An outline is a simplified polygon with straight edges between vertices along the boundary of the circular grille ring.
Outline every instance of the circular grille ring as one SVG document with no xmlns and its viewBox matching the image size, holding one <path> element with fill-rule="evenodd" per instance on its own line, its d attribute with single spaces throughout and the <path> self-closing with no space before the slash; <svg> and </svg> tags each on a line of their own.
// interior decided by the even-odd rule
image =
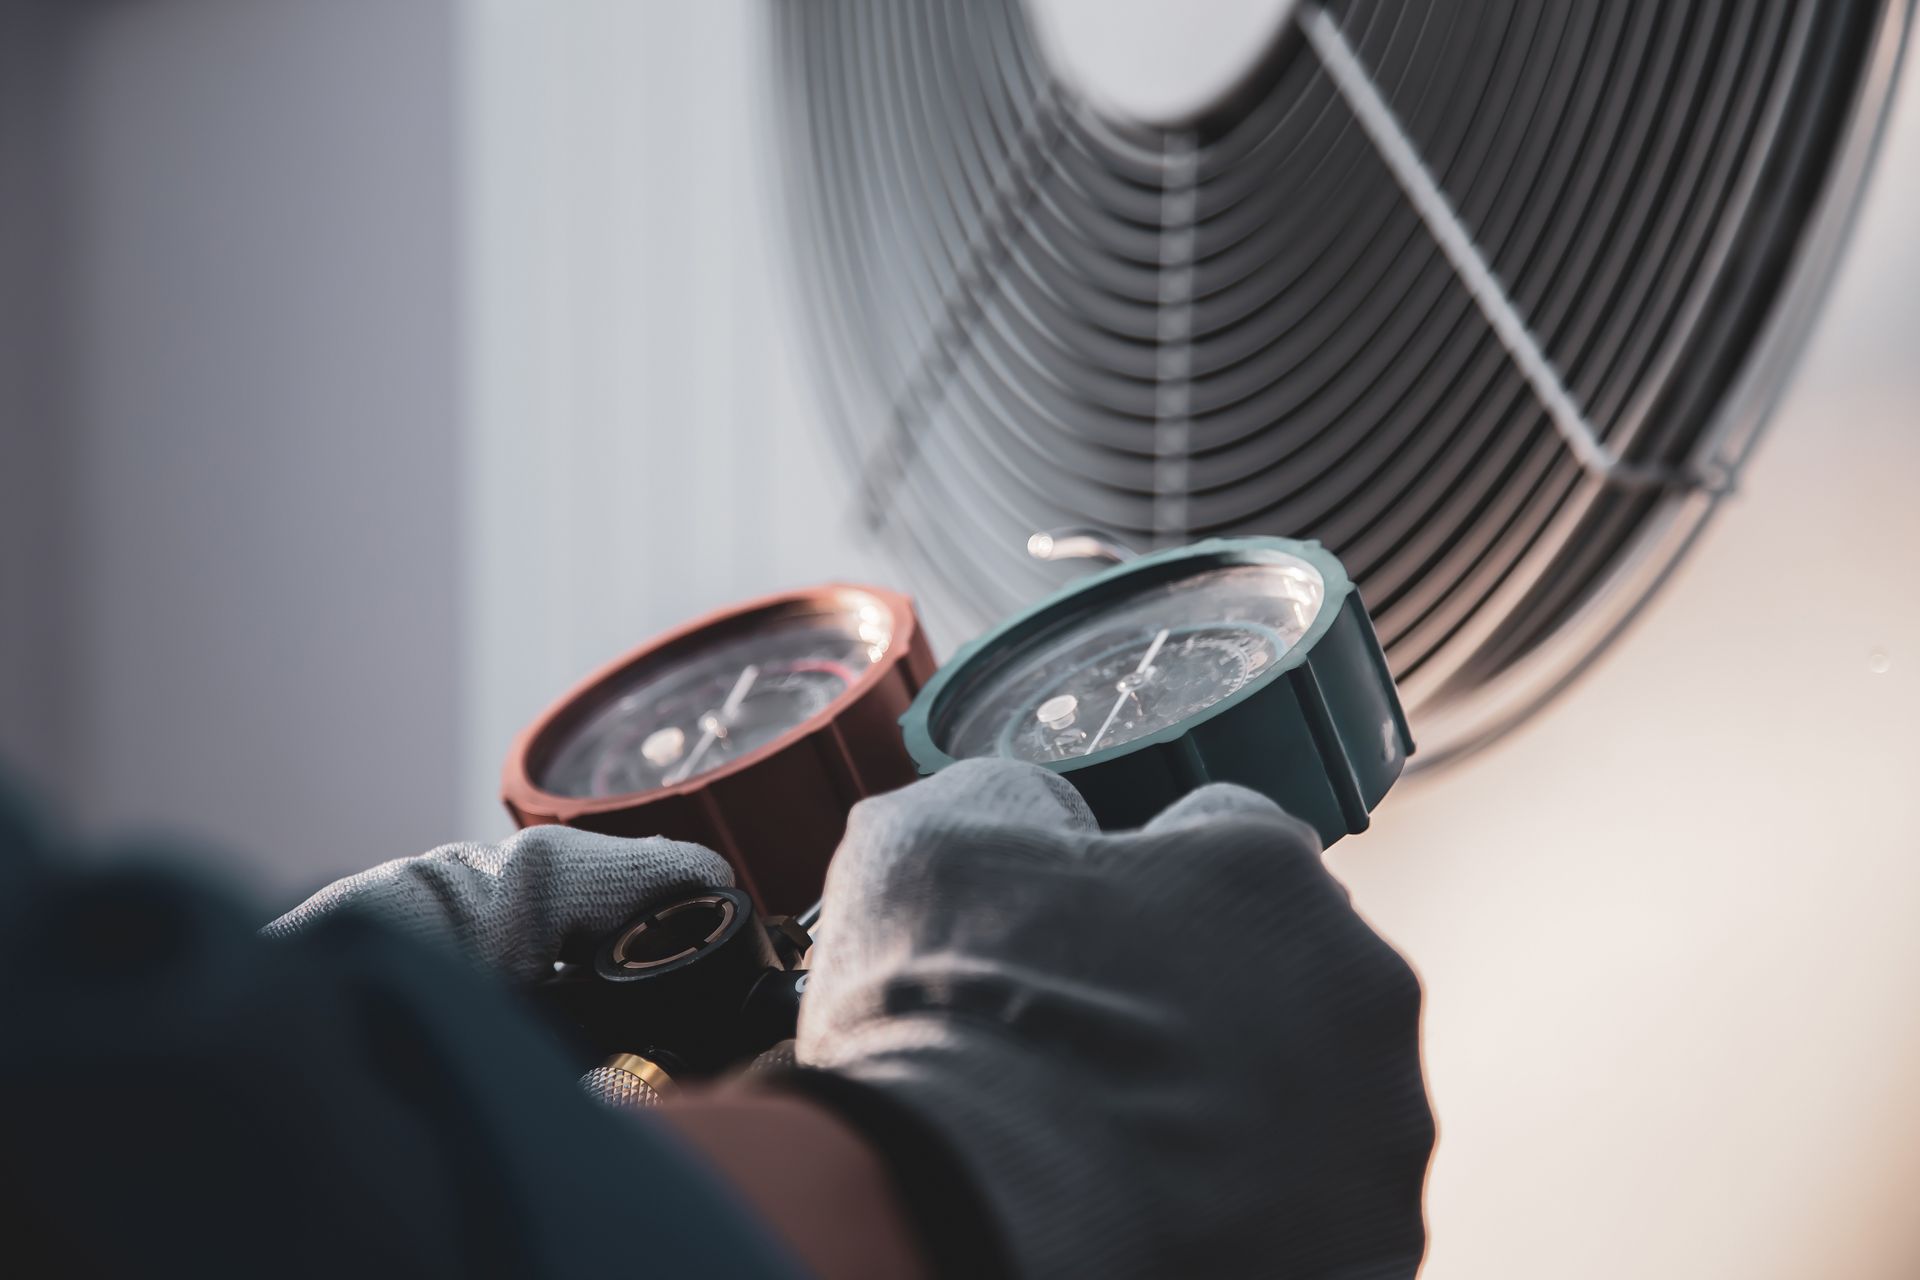
<svg viewBox="0 0 1920 1280">
<path fill-rule="evenodd" d="M 1018 3 L 818 0 L 774 5 L 785 144 L 812 321 L 862 519 L 900 549 L 933 621 L 955 637 L 1012 611 L 1072 571 L 1023 556 L 1033 530 L 1088 525 L 1141 548 L 1236 532 L 1319 538 L 1339 554 L 1361 587 L 1430 759 L 1479 744 L 1543 701 L 1617 631 L 1733 480 L 1758 414 L 1827 272 L 1869 152 L 1906 24 L 1906 4 L 1769 0 L 1537 5 L 1510 0 L 1298 4 L 1248 79 L 1196 119 L 1153 127 L 1104 116 L 1055 77 Z"/>
</svg>

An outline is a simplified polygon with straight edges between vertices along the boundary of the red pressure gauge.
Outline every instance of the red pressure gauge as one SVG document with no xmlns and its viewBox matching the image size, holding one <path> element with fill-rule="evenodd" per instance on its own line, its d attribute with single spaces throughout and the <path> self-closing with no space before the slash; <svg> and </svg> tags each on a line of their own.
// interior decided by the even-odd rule
<svg viewBox="0 0 1920 1280">
<path fill-rule="evenodd" d="M 708 616 L 656 638 L 587 678 L 519 735 L 503 770 L 503 801 L 519 826 L 556 823 L 622 836 L 662 836 L 700 843 L 725 856 L 763 911 L 795 915 L 814 902 L 853 803 L 905 784 L 916 775 L 896 724 L 935 666 L 909 598 L 879 588 L 838 584 L 768 596 Z"/>
</svg>

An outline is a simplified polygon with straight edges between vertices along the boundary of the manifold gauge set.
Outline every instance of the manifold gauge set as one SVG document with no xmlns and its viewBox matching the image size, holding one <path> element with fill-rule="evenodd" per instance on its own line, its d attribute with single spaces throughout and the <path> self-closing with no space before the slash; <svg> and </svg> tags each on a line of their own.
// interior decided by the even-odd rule
<svg viewBox="0 0 1920 1280">
<path fill-rule="evenodd" d="M 718 1071 L 791 1034 L 813 906 L 852 805 L 968 758 L 1023 760 L 1064 775 L 1106 830 L 1133 828 L 1196 787 L 1220 780 L 1256 789 L 1314 827 L 1325 844 L 1362 830 L 1414 747 L 1372 623 L 1340 562 L 1317 543 L 1263 537 L 1213 539 L 1122 560 L 1068 585 L 936 662 L 909 599 L 885 588 L 839 584 L 783 593 L 722 610 L 653 639 L 587 678 L 520 734 L 504 767 L 503 801 L 518 824 L 561 823 L 621 836 L 664 836 L 706 844 L 732 863 L 738 888 L 716 888 L 629 922 L 543 988 L 549 1006 L 603 1065 L 587 1075 L 590 1088 L 612 1102 L 651 1103 L 678 1077 Z M 1036 536 L 1029 550 L 1053 559 L 1097 538 Z"/>
</svg>

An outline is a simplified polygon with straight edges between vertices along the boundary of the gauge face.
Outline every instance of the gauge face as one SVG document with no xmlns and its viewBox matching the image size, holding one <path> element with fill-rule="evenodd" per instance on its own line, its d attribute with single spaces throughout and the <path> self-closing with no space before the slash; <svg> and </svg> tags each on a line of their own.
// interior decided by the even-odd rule
<svg viewBox="0 0 1920 1280">
<path fill-rule="evenodd" d="M 1272 668 L 1310 629 L 1326 593 L 1324 580 L 1308 563 L 1287 557 L 1279 562 L 1202 569 L 1182 577 L 1143 582 L 1134 592 L 1106 597 L 973 660 L 980 672 L 970 680 L 964 672 L 935 715 L 935 742 L 952 758 L 1000 755 L 1051 765 L 1121 746 L 1192 718 L 1237 692 Z"/>
<path fill-rule="evenodd" d="M 674 786 L 709 773 L 765 747 L 833 705 L 887 649 L 892 629 L 891 616 L 880 603 L 853 600 L 845 612 L 809 611 L 741 621 L 708 638 L 697 635 L 633 669 L 546 752 L 547 764 L 538 771 L 537 786 L 551 794 L 576 798 L 626 795 Z"/>
</svg>

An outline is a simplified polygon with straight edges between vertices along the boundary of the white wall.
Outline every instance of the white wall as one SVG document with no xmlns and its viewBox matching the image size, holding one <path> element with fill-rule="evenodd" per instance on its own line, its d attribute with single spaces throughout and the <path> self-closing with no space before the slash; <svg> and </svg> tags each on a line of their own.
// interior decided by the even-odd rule
<svg viewBox="0 0 1920 1280">
<path fill-rule="evenodd" d="M 464 692 L 472 720 L 460 758 L 466 827 L 504 830 L 495 797 L 500 763 L 514 731 L 587 671 L 670 624 L 749 594 L 871 572 L 875 561 L 850 524 L 846 482 L 827 453 L 812 389 L 805 381 L 774 236 L 775 162 L 759 113 L 767 109 L 760 5 L 744 0 L 678 5 L 576 0 L 562 10 L 515 0 L 474 0 L 465 7 L 470 400 L 467 638 L 472 656 Z"/>
<path fill-rule="evenodd" d="M 6 608 L 0 611 L 0 752 L 94 830 L 163 829 L 226 852 L 210 855 L 276 896 L 445 839 L 504 832 L 496 778 L 513 731 L 583 672 L 678 619 L 753 592 L 870 571 L 823 443 L 771 245 L 774 159 L 764 151 L 760 8 L 748 0 L 687 6 L 607 0 L 164 0 L 72 6 L 61 0 L 6 0 L 0 173 L 34 198 L 8 202 L 0 231 L 0 369 L 0 509 Z"/>
<path fill-rule="evenodd" d="M 59 800 L 89 828 L 178 830 L 231 851 L 219 861 L 277 894 L 445 838 L 456 822 L 460 465 L 453 24 L 451 0 L 162 0 L 77 6 L 49 0 L 36 7 L 62 27 L 40 100 L 57 173 L 29 195 L 55 218 L 41 262 L 46 305 L 27 326 L 47 388 L 22 411 L 6 407 L 8 453 L 35 441 L 37 481 L 9 465 L 10 484 L 29 488 L 61 557 L 59 577 L 29 586 L 49 628 L 15 682 L 29 687 L 17 730 L 35 774 L 59 779 Z"/>
<path fill-rule="evenodd" d="M 58 386 L 53 370 L 61 305 L 59 247 L 60 106 L 71 24 L 66 13 L 53 7 L 0 0 L 0 191 L 10 195 L 0 201 L 0 766 L 42 787 L 51 786 L 67 753 L 66 719 L 59 704 L 64 633 L 70 606 L 68 529 L 62 500 L 67 454 L 56 419 Z"/>
</svg>

